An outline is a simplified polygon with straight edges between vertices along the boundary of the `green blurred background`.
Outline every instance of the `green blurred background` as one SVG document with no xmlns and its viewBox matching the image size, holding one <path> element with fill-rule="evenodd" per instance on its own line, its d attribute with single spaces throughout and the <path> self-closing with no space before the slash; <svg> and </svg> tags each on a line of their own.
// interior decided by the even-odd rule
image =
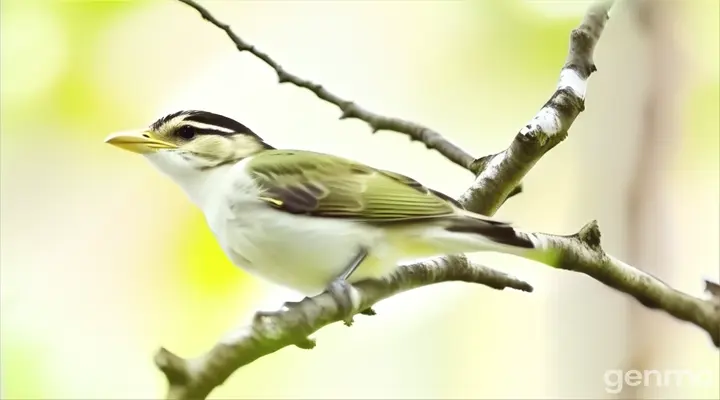
<svg viewBox="0 0 720 400">
<path fill-rule="evenodd" d="M 255 308 L 271 309 L 298 295 L 254 278 L 229 264 L 207 228 L 202 215 L 170 181 L 156 173 L 144 160 L 101 143 L 109 132 L 144 126 L 168 112 L 190 108 L 212 110 L 241 120 L 276 146 L 331 152 L 404 173 L 449 194 L 458 196 L 473 179 L 469 174 L 401 135 L 385 132 L 374 135 L 359 121 L 338 121 L 339 112 L 306 91 L 277 83 L 273 71 L 249 55 L 238 53 L 228 39 L 187 6 L 171 1 L 55 1 L 1 0 L 1 219 L 2 392 L 4 398 L 157 398 L 163 396 L 166 383 L 151 361 L 154 351 L 161 345 L 187 357 L 199 354 L 237 326 L 248 322 Z M 334 325 L 317 333 L 318 347 L 310 353 L 290 347 L 243 368 L 213 394 L 213 398 L 611 398 L 602 379 L 605 370 L 636 368 L 702 371 L 718 377 L 718 355 L 704 332 L 659 313 L 636 309 L 631 300 L 587 278 L 504 255 L 478 254 L 472 258 L 530 281 L 536 288 L 535 293 L 499 292 L 480 286 L 445 284 L 409 292 L 378 304 L 378 317 L 359 317 L 352 329 Z M 285 67 L 375 111 L 415 120 L 436 128 L 478 156 L 501 150 L 551 95 L 566 54 L 569 32 L 584 14 L 588 1 L 370 1 L 260 2 L 219 0 L 202 3 L 244 38 L 272 55 Z M 572 128 L 569 139 L 554 150 L 526 177 L 524 194 L 510 200 L 497 215 L 530 230 L 572 233 L 589 220 L 598 218 L 607 251 L 622 258 L 632 257 L 627 230 L 629 193 L 640 147 L 644 101 L 651 96 L 669 96 L 675 129 L 666 138 L 670 161 L 660 173 L 669 217 L 672 237 L 668 267 L 656 273 L 676 287 L 700 296 L 704 277 L 718 280 L 719 129 L 719 2 L 715 0 L 677 0 L 667 18 L 677 35 L 674 61 L 685 61 L 675 76 L 681 90 L 649 95 L 657 63 L 649 54 L 650 41 L 627 4 L 618 6 L 595 53 L 599 71 L 590 81 L 586 109 Z M 654 398 L 719 398 L 717 377 L 702 385 L 648 385 L 631 396 Z"/>
</svg>

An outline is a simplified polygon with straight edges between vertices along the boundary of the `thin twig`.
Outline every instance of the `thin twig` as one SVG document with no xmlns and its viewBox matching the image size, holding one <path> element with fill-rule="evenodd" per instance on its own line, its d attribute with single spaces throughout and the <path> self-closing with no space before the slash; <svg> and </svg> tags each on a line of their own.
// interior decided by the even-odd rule
<svg viewBox="0 0 720 400">
<path fill-rule="evenodd" d="M 340 119 L 356 119 L 366 122 L 371 128 L 373 133 L 383 130 L 392 131 L 408 135 L 412 141 L 420 141 L 429 149 L 436 150 L 449 160 L 458 165 L 475 173 L 474 166 L 474 157 L 453 143 L 436 131 L 414 122 L 398 118 L 392 118 L 375 113 L 364 108 L 352 101 L 344 99 L 328 90 L 324 86 L 299 77 L 287 71 L 276 61 L 266 53 L 258 49 L 235 34 L 229 25 L 218 20 L 206 9 L 193 0 L 177 0 L 197 10 L 204 19 L 224 31 L 240 52 L 248 52 L 261 60 L 276 72 L 279 83 L 291 83 L 296 86 L 309 90 L 319 98 L 338 107 L 342 112 Z"/>
</svg>

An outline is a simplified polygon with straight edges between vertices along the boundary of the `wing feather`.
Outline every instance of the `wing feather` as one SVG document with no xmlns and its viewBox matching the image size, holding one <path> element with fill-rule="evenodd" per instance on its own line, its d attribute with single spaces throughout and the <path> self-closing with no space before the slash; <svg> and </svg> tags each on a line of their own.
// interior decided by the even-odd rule
<svg viewBox="0 0 720 400">
<path fill-rule="evenodd" d="M 343 218 L 376 223 L 434 218 L 455 214 L 458 204 L 448 196 L 428 188 L 408 177 L 392 172 L 377 169 L 336 156 L 299 150 L 269 150 L 254 156 L 247 165 L 247 170 L 263 191 L 261 198 L 274 208 L 296 214 L 303 214 L 329 218 Z"/>
</svg>

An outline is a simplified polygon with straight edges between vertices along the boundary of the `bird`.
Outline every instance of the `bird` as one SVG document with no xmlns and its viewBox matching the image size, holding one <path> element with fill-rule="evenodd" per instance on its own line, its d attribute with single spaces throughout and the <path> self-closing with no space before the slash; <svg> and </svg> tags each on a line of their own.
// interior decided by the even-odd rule
<svg viewBox="0 0 720 400">
<path fill-rule="evenodd" d="M 106 137 L 105 143 L 142 155 L 158 170 L 175 182 L 204 215 L 207 225 L 227 257 L 236 266 L 260 278 L 309 296 L 327 292 L 335 299 L 344 321 L 349 325 L 359 308 L 357 293 L 352 284 L 367 279 L 388 277 L 404 261 L 484 251 L 520 254 L 536 247 L 532 237 L 520 232 L 509 223 L 465 210 L 458 201 L 405 175 L 377 168 L 343 157 L 306 150 L 280 149 L 273 147 L 245 125 L 229 117 L 202 110 L 182 110 L 159 118 L 146 128 L 112 134 Z"/>
</svg>

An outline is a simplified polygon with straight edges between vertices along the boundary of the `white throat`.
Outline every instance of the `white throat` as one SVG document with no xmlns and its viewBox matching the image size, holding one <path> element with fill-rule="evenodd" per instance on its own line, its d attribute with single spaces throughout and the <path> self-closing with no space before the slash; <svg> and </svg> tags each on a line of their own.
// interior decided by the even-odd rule
<svg viewBox="0 0 720 400">
<path fill-rule="evenodd" d="M 146 157 L 154 167 L 169 177 L 182 188 L 192 202 L 203 210 L 213 196 L 220 192 L 223 184 L 223 181 L 233 164 L 227 164 L 205 169 L 201 169 L 194 166 L 189 160 L 178 154 L 158 152 L 146 155 Z"/>
</svg>

